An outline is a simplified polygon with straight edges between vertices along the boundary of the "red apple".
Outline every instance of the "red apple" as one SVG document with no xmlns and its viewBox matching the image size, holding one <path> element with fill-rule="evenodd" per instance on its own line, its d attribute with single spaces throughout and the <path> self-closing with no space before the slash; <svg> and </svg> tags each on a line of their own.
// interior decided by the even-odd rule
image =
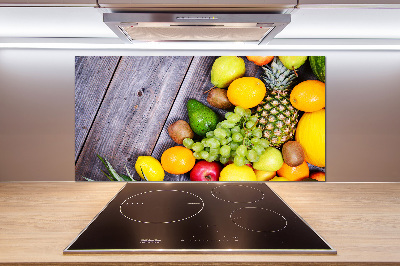
<svg viewBox="0 0 400 266">
<path fill-rule="evenodd" d="M 208 162 L 204 160 L 202 160 L 195 164 L 195 165 L 191 171 L 190 174 L 190 180 L 193 181 L 218 181 L 222 167 L 219 163 L 215 162 Z"/>
<path fill-rule="evenodd" d="M 251 163 L 247 163 L 249 164 L 245 164 L 248 166 L 254 170 L 254 169 Z"/>
</svg>

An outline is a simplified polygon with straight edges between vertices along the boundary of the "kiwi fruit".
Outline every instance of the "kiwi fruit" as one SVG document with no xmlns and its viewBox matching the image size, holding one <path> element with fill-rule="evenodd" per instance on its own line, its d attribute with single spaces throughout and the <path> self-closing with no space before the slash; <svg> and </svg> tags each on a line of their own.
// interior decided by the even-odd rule
<svg viewBox="0 0 400 266">
<path fill-rule="evenodd" d="M 221 109 L 229 109 L 234 107 L 234 105 L 228 100 L 227 93 L 227 89 L 215 88 L 209 92 L 207 98 L 207 102 L 212 106 Z"/>
<path fill-rule="evenodd" d="M 283 145 L 282 150 L 282 154 L 284 162 L 288 165 L 292 167 L 295 167 L 300 165 L 304 162 L 305 158 L 304 151 L 301 145 L 301 144 L 296 141 L 288 141 Z"/>
<path fill-rule="evenodd" d="M 183 144 L 183 140 L 186 138 L 192 138 L 194 137 L 194 133 L 190 126 L 186 121 L 182 120 L 179 120 L 173 123 L 174 124 L 169 125 L 168 130 L 169 135 L 173 141 L 180 145 Z"/>
</svg>

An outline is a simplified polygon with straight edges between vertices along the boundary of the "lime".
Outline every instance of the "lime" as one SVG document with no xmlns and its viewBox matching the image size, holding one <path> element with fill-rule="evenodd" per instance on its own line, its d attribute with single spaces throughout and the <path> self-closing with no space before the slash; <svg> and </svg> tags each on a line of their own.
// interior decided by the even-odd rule
<svg viewBox="0 0 400 266">
<path fill-rule="evenodd" d="M 139 156 L 136 162 L 135 167 L 136 170 L 139 175 L 143 180 L 145 175 L 148 181 L 163 181 L 165 174 L 164 170 L 162 167 L 160 162 L 156 159 L 150 156 Z"/>
<path fill-rule="evenodd" d="M 219 181 L 257 181 L 256 175 L 255 174 L 251 167 L 250 167 L 246 165 L 240 166 L 236 166 L 236 165 L 232 163 L 223 168 L 222 172 L 221 170 Z"/>
<path fill-rule="evenodd" d="M 253 164 L 253 168 L 257 170 L 268 171 L 266 172 L 271 172 L 279 170 L 282 166 L 283 164 L 283 160 L 282 153 L 277 149 L 273 147 L 268 147 L 260 157 L 258 161 L 254 163 Z"/>
</svg>

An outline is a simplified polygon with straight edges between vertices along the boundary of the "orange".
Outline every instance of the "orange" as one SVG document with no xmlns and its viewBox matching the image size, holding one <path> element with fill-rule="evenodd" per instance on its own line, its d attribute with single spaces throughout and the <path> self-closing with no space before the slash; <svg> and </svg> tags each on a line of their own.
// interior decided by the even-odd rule
<svg viewBox="0 0 400 266">
<path fill-rule="evenodd" d="M 277 172 L 278 176 L 287 178 L 291 181 L 299 181 L 305 178 L 309 177 L 309 168 L 306 162 L 304 162 L 300 165 L 295 167 L 288 166 L 285 162 L 283 165 Z"/>
<path fill-rule="evenodd" d="M 315 172 L 311 174 L 310 177 L 310 178 L 314 179 L 318 181 L 325 181 L 325 172 Z"/>
<path fill-rule="evenodd" d="M 194 167 L 195 163 L 195 158 L 193 155 L 192 151 L 184 147 L 180 146 L 174 146 L 164 151 L 161 157 L 161 165 L 165 171 L 171 174 L 183 174 L 188 172 Z"/>
<path fill-rule="evenodd" d="M 317 80 L 308 80 L 300 83 L 294 87 L 290 95 L 290 101 L 293 106 L 297 109 L 306 112 L 312 112 L 320 110 L 325 107 L 325 83 Z"/>
<path fill-rule="evenodd" d="M 235 80 L 230 84 L 227 91 L 227 95 L 230 102 L 236 106 L 239 106 L 245 109 L 251 108 L 257 106 L 263 99 L 266 93 L 266 88 L 264 84 L 260 79 L 253 77 L 243 77 Z"/>
<path fill-rule="evenodd" d="M 304 113 L 300 119 L 296 130 L 295 137 L 296 141 L 300 143 L 303 148 L 305 156 L 305 160 L 309 163 L 316 166 L 321 167 L 325 167 L 325 109 L 309 113 Z"/>
<path fill-rule="evenodd" d="M 269 63 L 273 60 L 274 56 L 247 56 L 247 59 L 255 64 L 259 66 L 261 66 L 265 65 Z"/>
</svg>

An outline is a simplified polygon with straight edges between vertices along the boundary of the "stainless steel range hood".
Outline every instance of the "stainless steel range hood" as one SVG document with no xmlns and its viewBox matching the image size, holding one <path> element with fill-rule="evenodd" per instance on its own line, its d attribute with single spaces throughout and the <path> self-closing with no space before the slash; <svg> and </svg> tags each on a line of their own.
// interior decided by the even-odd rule
<svg viewBox="0 0 400 266">
<path fill-rule="evenodd" d="M 103 20 L 123 41 L 128 43 L 143 42 L 166 41 L 191 41 L 214 42 L 251 42 L 259 44 L 266 44 L 291 22 L 291 15 L 277 12 L 265 13 L 220 13 L 214 14 L 209 12 L 205 13 L 155 12 L 131 13 L 116 12 L 114 13 L 103 13 Z"/>
</svg>

